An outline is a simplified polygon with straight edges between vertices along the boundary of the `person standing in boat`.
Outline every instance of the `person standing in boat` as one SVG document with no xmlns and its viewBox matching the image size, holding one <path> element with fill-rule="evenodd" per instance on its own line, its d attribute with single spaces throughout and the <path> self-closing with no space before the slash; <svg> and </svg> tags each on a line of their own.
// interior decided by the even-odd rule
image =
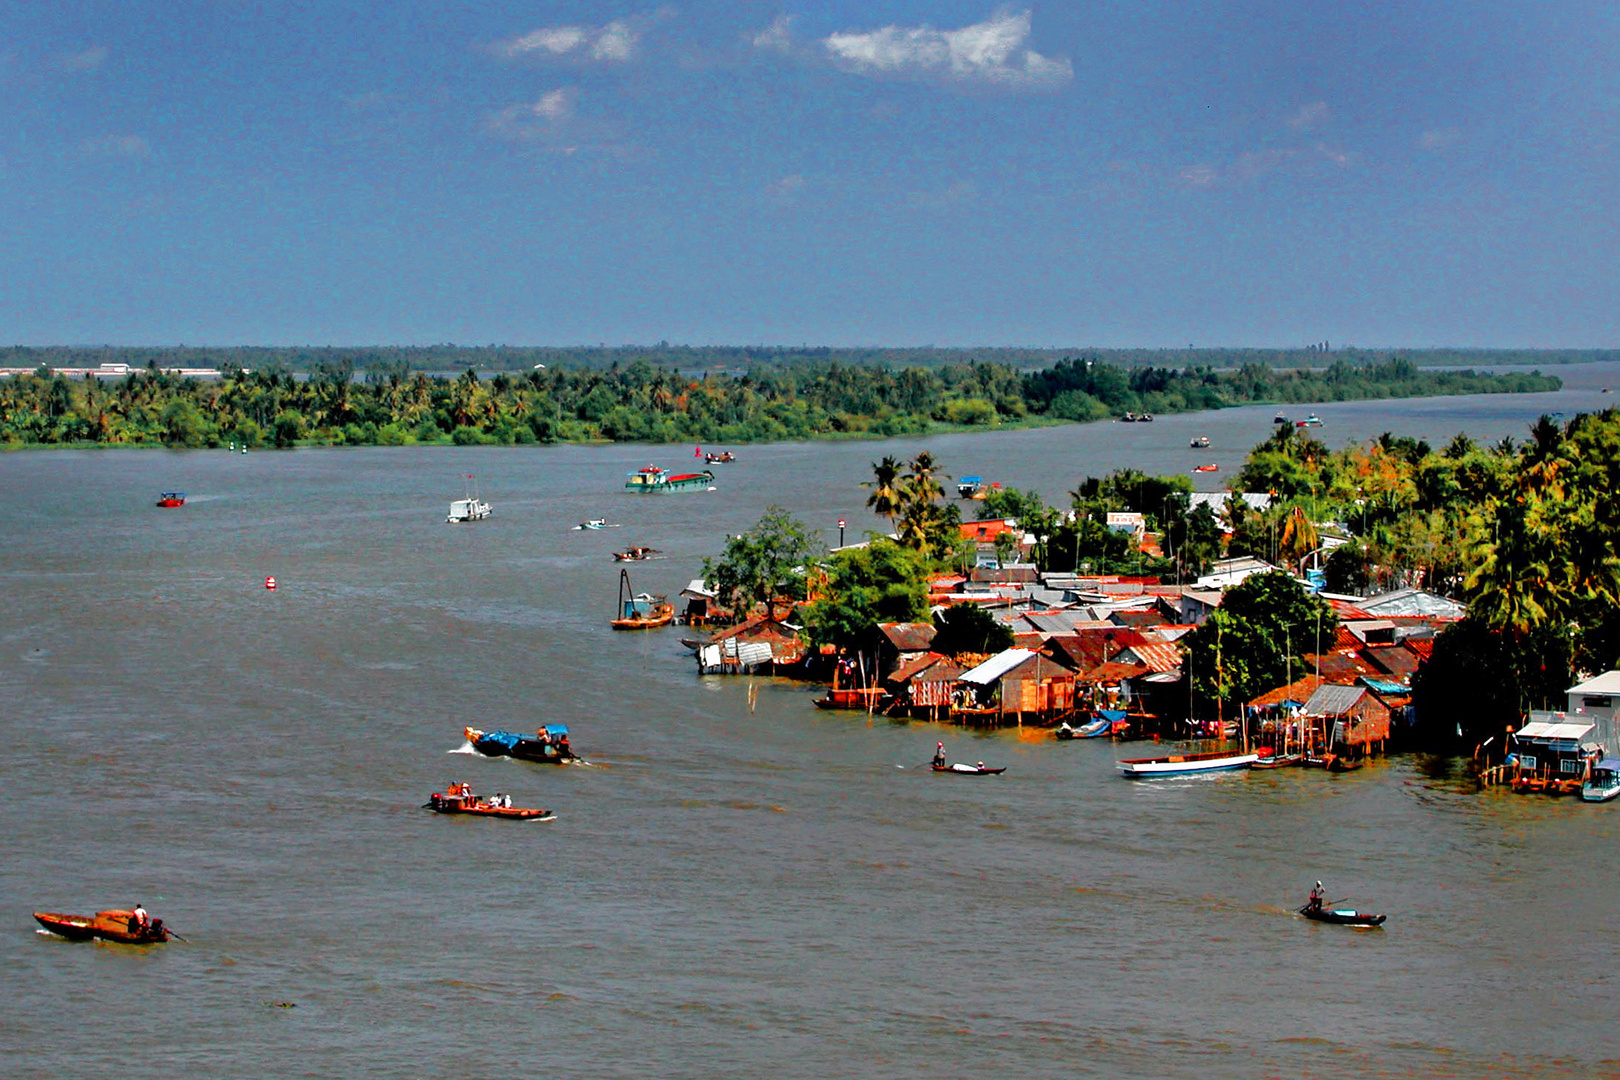
<svg viewBox="0 0 1620 1080">
<path fill-rule="evenodd" d="M 943 742 L 939 741 L 936 745 L 936 750 L 933 757 L 932 762 L 933 767 L 937 769 L 945 767 L 946 757 Z"/>
<path fill-rule="evenodd" d="M 132 910 L 129 922 L 129 930 L 131 934 L 143 934 L 148 930 L 150 925 L 149 916 L 143 905 L 138 902 Z"/>
<path fill-rule="evenodd" d="M 1317 912 L 1323 909 L 1324 899 L 1323 883 L 1318 880 L 1311 892 L 1307 905 L 1308 911 Z"/>
</svg>

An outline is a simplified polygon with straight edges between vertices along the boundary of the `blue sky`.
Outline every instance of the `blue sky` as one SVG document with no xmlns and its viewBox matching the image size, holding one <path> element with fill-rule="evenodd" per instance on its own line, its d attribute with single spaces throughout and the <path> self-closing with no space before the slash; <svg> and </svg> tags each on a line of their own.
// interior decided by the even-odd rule
<svg viewBox="0 0 1620 1080">
<path fill-rule="evenodd" d="M 1133 0 L 1002 6 L 975 2 L 688 2 L 670 5 L 467 0 L 0 0 L 0 344 L 643 343 L 1107 346 L 1360 344 L 1584 347 L 1620 344 L 1620 4 L 1553 0 L 1234 0 L 1169 3 Z"/>
</svg>

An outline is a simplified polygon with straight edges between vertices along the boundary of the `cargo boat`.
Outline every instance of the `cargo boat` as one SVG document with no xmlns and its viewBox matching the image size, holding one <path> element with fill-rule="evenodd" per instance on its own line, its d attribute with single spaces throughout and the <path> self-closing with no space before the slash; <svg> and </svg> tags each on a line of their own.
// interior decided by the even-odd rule
<svg viewBox="0 0 1620 1080">
<path fill-rule="evenodd" d="M 650 465 L 626 475 L 625 489 L 640 494 L 653 494 L 683 491 L 705 491 L 711 488 L 715 479 L 713 471 L 707 470 L 683 474 L 672 474 L 667 470 Z"/>
</svg>

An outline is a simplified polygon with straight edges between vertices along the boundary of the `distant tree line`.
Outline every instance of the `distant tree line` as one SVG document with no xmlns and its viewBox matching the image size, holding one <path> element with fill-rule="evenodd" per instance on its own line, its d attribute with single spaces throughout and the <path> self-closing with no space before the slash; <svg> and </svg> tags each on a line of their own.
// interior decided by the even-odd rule
<svg viewBox="0 0 1620 1080">
<path fill-rule="evenodd" d="M 1045 422 L 1098 419 L 1125 410 L 1167 412 L 1207 409 L 1258 401 L 1309 401 L 1556 389 L 1560 380 L 1534 372 L 1489 375 L 1466 371 L 1431 371 L 1399 358 L 1358 365 L 1341 359 L 1325 370 L 1274 370 L 1254 363 L 1236 369 L 1149 367 L 1125 368 L 1095 359 L 1067 359 L 1032 373 L 989 361 L 906 368 L 807 360 L 731 373 L 691 372 L 638 360 L 604 369 L 555 365 L 481 377 L 473 367 L 454 377 L 415 370 L 406 356 L 372 357 L 363 370 L 343 351 L 313 351 L 302 373 L 278 363 L 250 369 L 227 361 L 222 379 L 187 379 L 162 369 L 202 358 L 148 355 L 144 366 L 119 379 L 67 378 L 45 364 L 31 374 L 0 380 L 0 445 L 110 444 L 183 446 L 405 445 L 414 443 L 513 444 L 592 440 L 732 443 L 849 436 L 883 437 Z"/>
</svg>

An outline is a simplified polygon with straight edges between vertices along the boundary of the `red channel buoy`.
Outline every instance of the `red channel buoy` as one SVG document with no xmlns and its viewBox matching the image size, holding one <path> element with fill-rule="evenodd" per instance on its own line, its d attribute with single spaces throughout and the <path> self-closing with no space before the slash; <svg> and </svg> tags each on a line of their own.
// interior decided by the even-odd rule
<svg viewBox="0 0 1620 1080">
<path fill-rule="evenodd" d="M 267 576 L 265 580 L 265 588 L 268 590 L 275 590 L 277 587 L 276 579 L 272 576 Z"/>
</svg>

